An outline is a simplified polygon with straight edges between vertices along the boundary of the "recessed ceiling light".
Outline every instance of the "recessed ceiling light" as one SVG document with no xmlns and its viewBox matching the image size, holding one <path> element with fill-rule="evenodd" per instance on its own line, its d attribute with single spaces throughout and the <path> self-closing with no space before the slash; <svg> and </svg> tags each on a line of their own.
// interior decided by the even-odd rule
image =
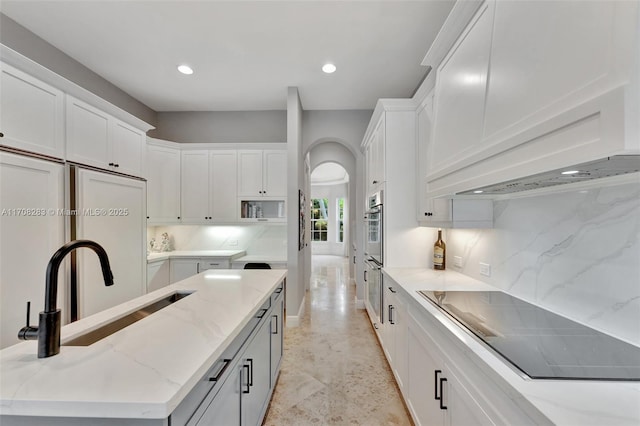
<svg viewBox="0 0 640 426">
<path fill-rule="evenodd" d="M 568 170 L 570 171 L 565 171 L 560 174 L 566 175 L 570 175 L 580 173 L 580 171 L 576 170 Z"/>
<path fill-rule="evenodd" d="M 333 64 L 329 63 L 322 65 L 322 71 L 329 74 L 335 72 L 336 70 L 336 66 Z"/>
<path fill-rule="evenodd" d="M 476 190 L 472 192 L 475 194 L 479 194 L 484 192 L 481 190 Z"/>
<path fill-rule="evenodd" d="M 180 65 L 177 67 L 178 71 L 186 75 L 190 75 L 194 72 L 192 68 L 187 65 L 183 65 Z"/>
</svg>

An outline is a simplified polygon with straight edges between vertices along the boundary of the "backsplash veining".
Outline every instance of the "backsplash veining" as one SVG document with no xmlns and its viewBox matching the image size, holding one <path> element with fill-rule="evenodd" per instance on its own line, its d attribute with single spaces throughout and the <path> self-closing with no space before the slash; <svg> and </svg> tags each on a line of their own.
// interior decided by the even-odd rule
<svg viewBox="0 0 640 426">
<path fill-rule="evenodd" d="M 448 267 L 498 287 L 510 293 L 634 344 L 640 345 L 640 185 L 634 183 L 594 189 L 499 201 L 494 203 L 494 228 L 485 230 L 447 230 Z M 491 264 L 491 276 L 487 277 L 479 274 L 479 262 Z M 455 255 L 463 257 L 463 268 L 452 267 Z"/>
</svg>

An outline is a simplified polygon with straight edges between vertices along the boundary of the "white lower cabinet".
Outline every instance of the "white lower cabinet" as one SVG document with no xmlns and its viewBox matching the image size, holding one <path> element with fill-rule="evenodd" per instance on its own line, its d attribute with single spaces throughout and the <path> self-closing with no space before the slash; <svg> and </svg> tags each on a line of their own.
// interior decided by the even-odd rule
<svg viewBox="0 0 640 426">
<path fill-rule="evenodd" d="M 409 314 L 408 335 L 408 362 L 411 373 L 408 378 L 408 390 L 405 394 L 408 400 L 408 405 L 414 419 L 418 425 L 492 425 L 496 424 L 467 390 L 463 384 L 464 380 L 460 372 L 460 378 L 454 373 L 454 369 L 444 361 L 447 357 L 441 352 L 437 344 L 422 327 L 417 319 Z"/>
<path fill-rule="evenodd" d="M 547 419 L 520 398 L 508 395 L 499 378 L 479 368 L 483 361 L 473 359 L 467 345 L 457 340 L 450 330 L 385 273 L 384 313 L 385 321 L 379 332 L 380 339 L 384 352 L 415 425 L 441 425 L 454 426 L 487 425 L 533 425 L 550 424 Z"/>
<path fill-rule="evenodd" d="M 206 257 L 208 258 L 188 258 L 170 259 L 170 284 L 183 280 L 206 270 L 215 269 L 230 269 L 230 262 L 228 258 Z"/>
<path fill-rule="evenodd" d="M 284 281 L 273 292 L 270 300 L 266 301 L 214 365 L 172 414 L 170 420 L 170 425 L 207 426 L 258 426 L 262 424 L 279 372 L 282 355 L 282 317 L 284 306 Z"/>
<path fill-rule="evenodd" d="M 170 284 L 170 260 L 166 259 L 164 260 L 155 261 L 147 264 L 147 292 L 149 292 L 162 288 Z"/>
</svg>

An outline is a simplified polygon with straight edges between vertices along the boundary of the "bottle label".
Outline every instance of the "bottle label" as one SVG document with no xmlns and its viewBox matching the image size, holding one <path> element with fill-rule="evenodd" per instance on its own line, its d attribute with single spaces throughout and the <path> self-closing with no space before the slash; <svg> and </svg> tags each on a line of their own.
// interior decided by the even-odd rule
<svg viewBox="0 0 640 426">
<path fill-rule="evenodd" d="M 444 257 L 444 250 L 440 247 L 434 247 L 434 252 L 433 261 L 434 265 L 441 266 L 443 265 Z"/>
</svg>

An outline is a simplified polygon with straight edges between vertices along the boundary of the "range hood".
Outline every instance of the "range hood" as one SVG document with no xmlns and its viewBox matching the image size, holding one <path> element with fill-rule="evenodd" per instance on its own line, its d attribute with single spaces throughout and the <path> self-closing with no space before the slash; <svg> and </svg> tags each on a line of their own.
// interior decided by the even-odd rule
<svg viewBox="0 0 640 426">
<path fill-rule="evenodd" d="M 594 161 L 554 170 L 482 187 L 458 193 L 458 195 L 473 195 L 477 194 L 490 195 L 499 195 L 550 187 L 565 184 L 578 182 L 621 175 L 640 171 L 640 155 L 618 155 Z"/>
</svg>

